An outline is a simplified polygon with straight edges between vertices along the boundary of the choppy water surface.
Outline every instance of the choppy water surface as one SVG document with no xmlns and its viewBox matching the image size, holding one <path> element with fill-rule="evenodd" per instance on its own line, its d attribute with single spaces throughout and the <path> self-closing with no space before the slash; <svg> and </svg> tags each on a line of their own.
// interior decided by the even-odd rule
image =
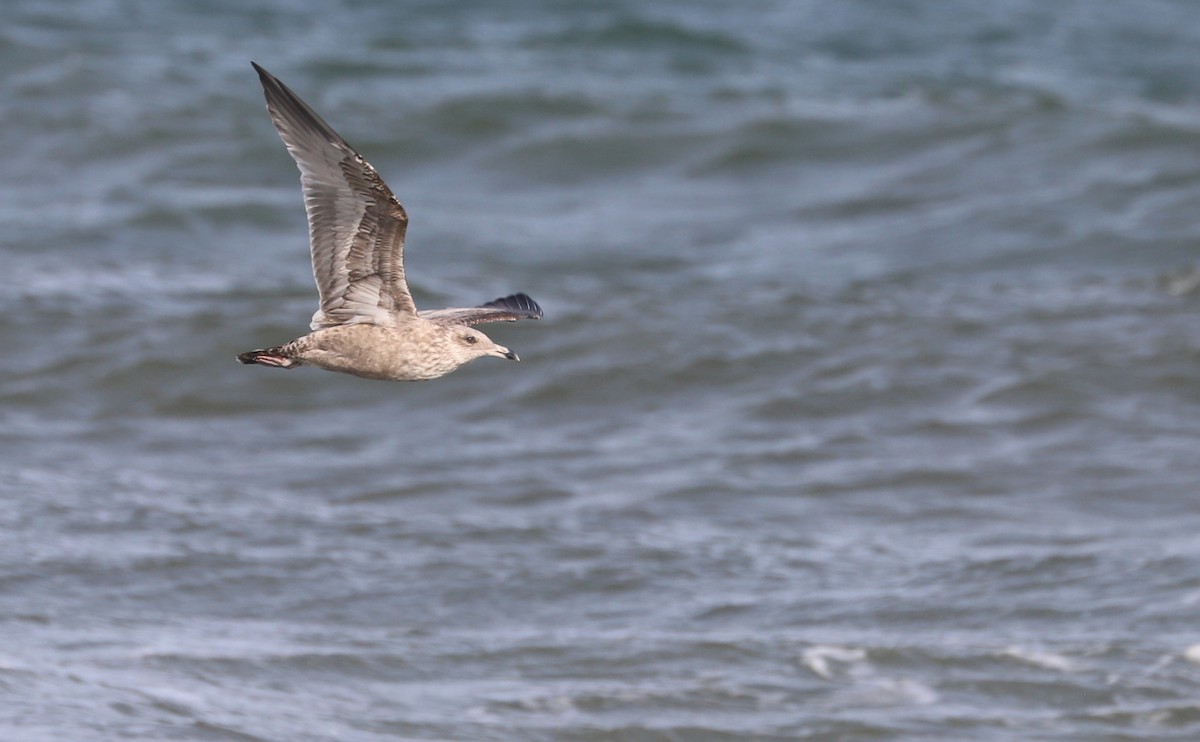
<svg viewBox="0 0 1200 742">
<path fill-rule="evenodd" d="M 1002 4 L 956 9 L 940 2 L 382 3 L 38 2 L 5 4 L 0 38 L 0 622 L 0 738 L 7 740 L 1164 740 L 1197 738 L 1200 728 L 1200 506 L 1200 305 L 1194 297 L 1200 198 L 1200 8 L 1189 2 Z M 423 306 L 473 303 L 522 289 L 544 304 L 547 320 L 494 329 L 524 362 L 481 361 L 439 382 L 392 385 L 323 373 L 240 367 L 233 354 L 303 333 L 314 305 L 297 174 L 269 123 L 250 58 L 291 85 L 374 162 L 412 214 L 407 268 Z"/>
</svg>

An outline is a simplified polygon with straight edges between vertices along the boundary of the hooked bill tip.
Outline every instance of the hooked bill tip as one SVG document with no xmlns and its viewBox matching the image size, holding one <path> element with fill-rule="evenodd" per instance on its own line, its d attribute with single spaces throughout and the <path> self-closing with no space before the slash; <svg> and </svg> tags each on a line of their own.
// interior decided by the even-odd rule
<svg viewBox="0 0 1200 742">
<path fill-rule="evenodd" d="M 504 353 L 504 357 L 510 360 L 516 361 L 520 360 L 517 354 L 511 350 Z"/>
</svg>

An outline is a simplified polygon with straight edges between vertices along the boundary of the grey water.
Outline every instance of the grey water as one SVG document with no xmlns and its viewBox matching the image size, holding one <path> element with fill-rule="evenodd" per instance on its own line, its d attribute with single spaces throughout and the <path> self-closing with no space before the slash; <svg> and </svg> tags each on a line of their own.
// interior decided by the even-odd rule
<svg viewBox="0 0 1200 742">
<path fill-rule="evenodd" d="M 1200 5 L 1189 2 L 700 1 L 522 2 L 10 0 L 0 14 L 0 740 L 23 742 L 114 740 L 1194 740 L 1200 733 L 1200 278 Z M 468 305 L 523 290 L 543 304 L 545 320 L 486 328 L 523 362 L 483 359 L 439 381 L 394 385 L 321 372 L 240 366 L 233 355 L 301 335 L 316 304 L 297 172 L 270 124 L 250 59 L 282 78 L 373 163 L 410 212 L 407 273 L 420 306 Z"/>
</svg>

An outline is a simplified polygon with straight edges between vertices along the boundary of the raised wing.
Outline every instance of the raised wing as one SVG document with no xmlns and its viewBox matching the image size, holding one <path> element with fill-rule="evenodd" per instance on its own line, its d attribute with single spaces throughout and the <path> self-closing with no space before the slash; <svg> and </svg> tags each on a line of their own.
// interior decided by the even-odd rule
<svg viewBox="0 0 1200 742">
<path fill-rule="evenodd" d="M 530 297 L 523 293 L 519 293 L 500 298 L 474 308 L 452 308 L 422 311 L 418 313 L 420 317 L 443 324 L 452 324 L 473 325 L 482 323 L 504 321 L 516 321 L 522 319 L 540 319 L 544 316 L 541 307 Z"/>
<path fill-rule="evenodd" d="M 253 61 L 263 86 L 269 112 L 276 129 L 299 168 L 309 226 L 312 264 L 321 304 L 312 321 L 312 329 L 355 323 L 393 324 L 393 313 L 415 315 L 416 309 L 406 283 L 403 265 L 403 248 L 408 216 L 375 169 L 292 91 Z"/>
</svg>

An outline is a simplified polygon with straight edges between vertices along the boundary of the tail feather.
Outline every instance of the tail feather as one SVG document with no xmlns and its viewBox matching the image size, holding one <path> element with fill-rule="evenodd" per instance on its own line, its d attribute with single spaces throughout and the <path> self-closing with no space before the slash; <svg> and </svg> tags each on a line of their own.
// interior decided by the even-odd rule
<svg viewBox="0 0 1200 742">
<path fill-rule="evenodd" d="M 239 354 L 236 359 L 245 365 L 260 365 L 284 368 L 293 368 L 301 365 L 300 361 L 287 357 L 281 347 L 265 349 L 259 349 Z"/>
</svg>

